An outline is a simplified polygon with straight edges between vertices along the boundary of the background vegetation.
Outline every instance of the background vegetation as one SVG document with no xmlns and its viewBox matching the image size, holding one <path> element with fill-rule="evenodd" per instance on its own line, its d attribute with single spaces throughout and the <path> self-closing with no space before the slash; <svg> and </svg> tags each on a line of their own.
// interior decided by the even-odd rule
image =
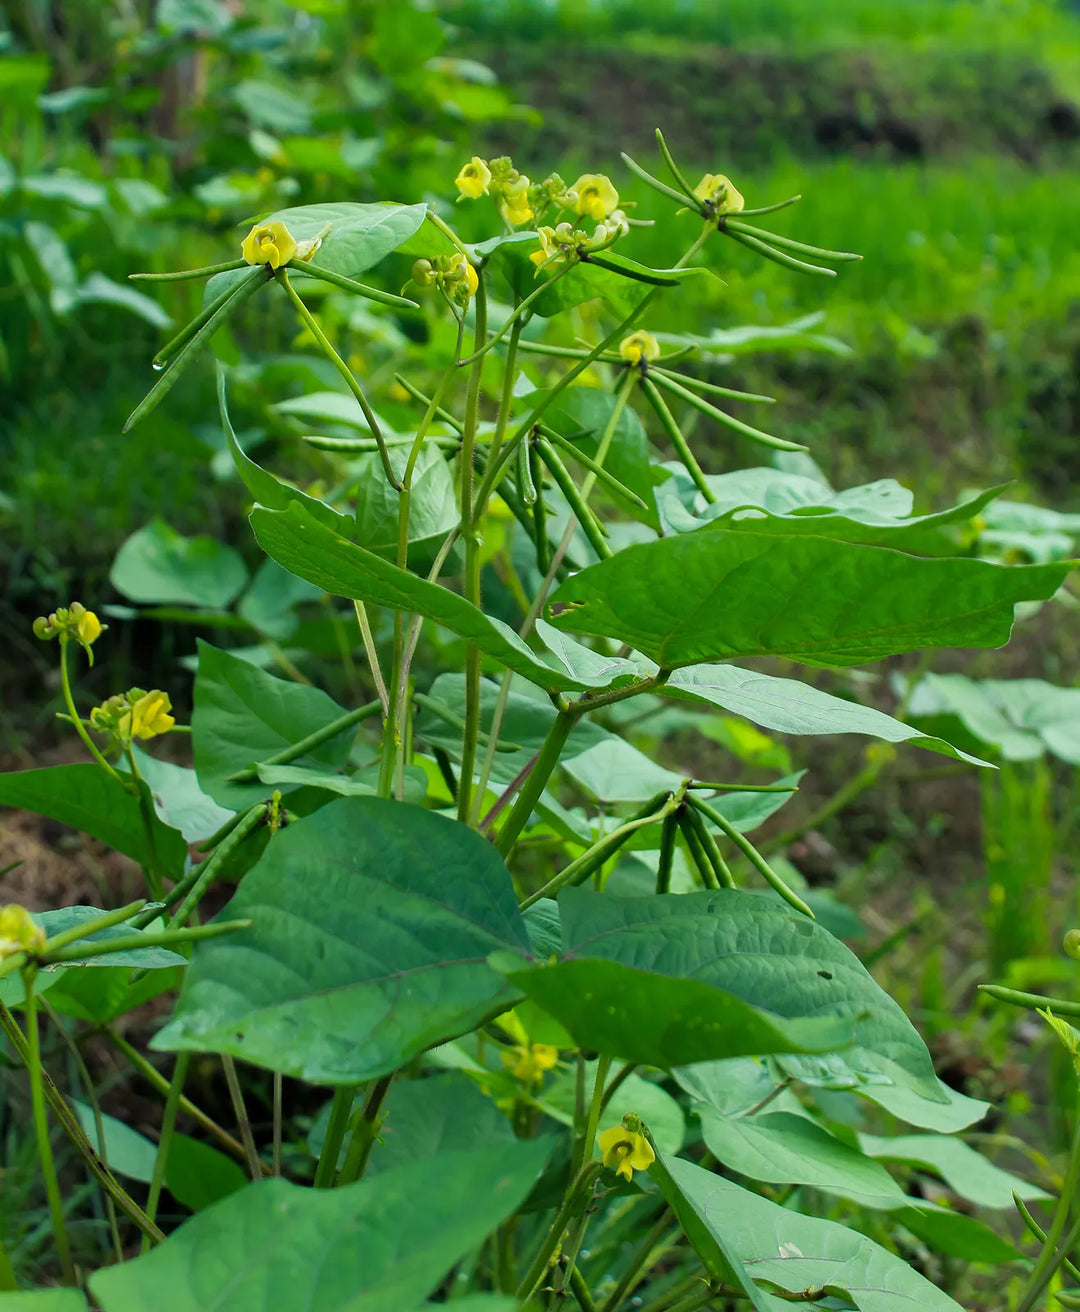
<svg viewBox="0 0 1080 1312">
<path fill-rule="evenodd" d="M 692 173 L 722 168 L 755 205 L 803 192 L 793 231 L 803 240 L 862 252 L 865 261 L 825 288 L 730 249 L 723 282 L 698 300 L 700 320 L 650 324 L 710 336 L 748 324 L 776 327 L 824 309 L 784 351 L 744 356 L 737 335 L 728 340 L 733 385 L 778 395 L 773 431 L 805 442 L 836 487 L 893 475 L 916 489 L 924 512 L 969 489 L 1015 480 L 1008 499 L 1076 511 L 1080 428 L 1080 15 L 1048 0 L 689 0 L 661 5 L 640 0 L 453 0 L 436 6 L 340 0 L 162 0 L 155 5 L 29 2 L 9 8 L 0 51 L 0 621 L 10 643 L 0 674 L 3 747 L 16 754 L 48 745 L 54 733 L 28 620 L 70 597 L 118 602 L 107 580 L 119 544 L 157 514 L 181 531 L 218 535 L 255 560 L 242 518 L 244 499 L 214 420 L 212 365 L 205 361 L 144 427 L 122 436 L 121 424 L 152 380 L 149 358 L 194 308 L 197 284 L 179 284 L 151 297 L 132 289 L 127 273 L 212 263 L 236 243 L 243 219 L 301 199 L 446 198 L 463 157 L 504 151 L 566 176 L 626 149 L 651 168 L 653 127 L 661 125 Z M 1071 849 L 1079 817 L 1074 765 L 1040 752 L 982 783 L 969 771 L 868 758 L 876 789 L 853 797 L 843 813 L 818 817 L 850 770 L 850 750 L 817 745 L 799 821 L 774 842 L 811 882 L 831 886 L 861 914 L 875 969 L 932 1040 L 943 1078 L 1007 1109 L 1007 1128 L 1055 1152 L 1071 1126 L 1053 1060 L 1030 1065 L 1033 1037 L 1009 1016 L 972 1003 L 972 984 L 990 956 L 1023 988 L 1061 983 L 1056 940 L 1078 911 Z M 266 377 L 297 393 L 337 385 L 287 319 L 271 317 L 214 346 L 230 367 L 236 421 L 248 445 L 271 441 L 299 468 L 320 470 L 298 448 L 299 424 L 259 399 Z M 966 674 L 1076 680 L 1075 613 L 1061 606 L 1029 623 L 1007 656 L 953 661 Z M 141 621 L 124 627 L 133 683 L 151 666 L 180 704 L 197 626 Z M 389 409 L 392 373 L 425 345 L 360 313 L 341 327 Z M 716 728 L 716 752 L 808 764 L 802 746 L 735 739 L 731 722 Z M 1037 558 L 1048 525 L 1070 542 L 1075 520 L 1028 522 L 1004 549 Z M 1031 934 L 1002 945 L 1018 897 L 1035 924 Z M 662 263 L 645 228 L 627 252 Z M 876 674 L 883 696 L 909 666 Z M 686 755 L 675 722 L 663 750 Z M 986 912 L 986 887 L 1006 890 Z"/>
</svg>

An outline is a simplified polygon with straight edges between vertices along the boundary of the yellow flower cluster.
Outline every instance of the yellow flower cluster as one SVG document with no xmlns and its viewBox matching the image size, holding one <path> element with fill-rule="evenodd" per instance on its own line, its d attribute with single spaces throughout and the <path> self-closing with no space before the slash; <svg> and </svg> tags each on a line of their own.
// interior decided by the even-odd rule
<svg viewBox="0 0 1080 1312">
<path fill-rule="evenodd" d="M 10 904 L 0 908 L 0 960 L 20 952 L 33 953 L 41 951 L 46 945 L 46 932 L 35 922 L 28 911 L 20 905 Z"/>
<path fill-rule="evenodd" d="M 458 251 L 450 255 L 437 256 L 433 259 L 421 258 L 414 262 L 411 277 L 414 284 L 421 288 L 435 287 L 444 292 L 451 300 L 464 307 L 475 294 L 479 286 L 479 276 L 476 269 L 463 252 Z"/>
<path fill-rule="evenodd" d="M 171 702 L 168 694 L 160 690 L 145 691 L 134 687 L 126 693 L 114 695 L 90 712 L 90 725 L 96 732 L 107 733 L 124 749 L 135 739 L 147 740 L 168 732 L 174 725 L 175 719 L 171 714 Z"/>
<path fill-rule="evenodd" d="M 501 216 L 512 226 L 519 226 L 534 218 L 534 211 L 530 196 L 531 183 L 529 178 L 514 168 L 509 158 L 503 157 L 490 161 L 475 156 L 461 168 L 455 180 L 461 198 L 475 199 L 490 194 L 496 199 Z"/>
<path fill-rule="evenodd" d="M 528 1084 L 533 1084 L 542 1080 L 544 1073 L 554 1067 L 558 1060 L 558 1050 L 555 1046 L 546 1044 L 519 1044 L 502 1053 L 503 1064 L 508 1067 L 515 1078 Z"/>
<path fill-rule="evenodd" d="M 38 638 L 46 640 L 65 635 L 75 638 L 87 651 L 105 629 L 95 613 L 86 609 L 81 603 L 75 602 L 66 608 L 60 608 L 46 616 L 37 617 L 33 624 L 33 631 Z"/>
</svg>

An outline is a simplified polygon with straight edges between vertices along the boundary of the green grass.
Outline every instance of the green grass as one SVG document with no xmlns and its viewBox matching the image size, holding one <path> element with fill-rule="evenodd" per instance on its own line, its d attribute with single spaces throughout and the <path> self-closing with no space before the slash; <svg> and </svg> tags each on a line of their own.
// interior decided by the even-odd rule
<svg viewBox="0 0 1080 1312">
<path fill-rule="evenodd" d="M 645 32 L 732 46 L 780 48 L 787 52 L 824 47 L 860 45 L 881 41 L 900 41 L 918 46 L 936 42 L 957 43 L 980 49 L 1059 47 L 1065 54 L 1078 26 L 1065 6 L 1046 0 L 862 0 L 676 0 L 659 5 L 653 0 L 477 0 L 458 0 L 445 6 L 446 16 L 477 33 L 529 34 L 538 39 L 572 33 L 580 37 L 607 38 Z"/>
</svg>

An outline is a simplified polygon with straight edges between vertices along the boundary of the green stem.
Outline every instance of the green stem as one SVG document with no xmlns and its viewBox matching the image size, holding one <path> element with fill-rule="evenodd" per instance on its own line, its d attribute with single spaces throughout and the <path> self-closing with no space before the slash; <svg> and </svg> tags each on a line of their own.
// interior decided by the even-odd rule
<svg viewBox="0 0 1080 1312">
<path fill-rule="evenodd" d="M 337 1185 L 341 1186 L 363 1178 L 373 1146 L 377 1139 L 382 1107 L 394 1076 L 393 1072 L 375 1081 L 367 1096 L 361 1113 L 354 1127 L 351 1141 L 341 1170 L 337 1178 Z"/>
<path fill-rule="evenodd" d="M 198 927 L 164 931 L 152 934 L 142 933 L 107 939 L 92 945 L 92 951 L 85 946 L 76 945 L 56 951 L 46 950 L 39 959 L 44 963 L 51 965 L 74 961 L 89 960 L 119 952 L 135 951 L 151 947 L 171 947 L 178 944 L 212 938 L 251 927 L 252 922 L 248 919 L 226 922 L 220 922 Z"/>
<path fill-rule="evenodd" d="M 997 985 L 978 985 L 979 991 L 999 1001 L 1033 1010 L 1048 1009 L 1060 1016 L 1080 1017 L 1080 1002 L 1031 993 Z"/>
<path fill-rule="evenodd" d="M 519 1303 L 524 1304 L 528 1302 L 544 1278 L 555 1252 L 569 1223 L 576 1213 L 578 1206 L 585 1206 L 594 1182 L 602 1167 L 601 1162 L 589 1162 L 572 1182 L 538 1253 L 518 1288 L 516 1296 Z"/>
<path fill-rule="evenodd" d="M 464 596 L 477 607 L 481 607 L 479 518 L 487 502 L 480 496 L 474 500 L 474 467 L 476 434 L 479 415 L 479 398 L 484 360 L 478 356 L 471 365 L 466 396 L 461 457 L 461 521 L 465 552 Z M 472 810 L 473 779 L 480 722 L 480 691 L 482 655 L 475 643 L 469 642 L 466 649 L 465 676 L 465 725 L 460 766 L 457 817 L 463 823 L 467 823 Z M 485 279 L 481 275 L 474 301 L 475 341 L 479 346 L 486 338 L 487 300 Z"/>
<path fill-rule="evenodd" d="M 106 759 L 100 750 L 90 737 L 76 709 L 72 693 L 67 662 L 67 650 L 69 639 L 68 633 L 60 633 L 60 670 L 62 693 L 71 721 L 80 737 L 94 759 L 107 774 L 129 791 L 133 791 L 130 781 L 124 780 Z"/>
<path fill-rule="evenodd" d="M 394 472 L 379 423 L 354 375 L 329 340 L 316 319 L 308 309 L 291 284 L 285 267 L 276 271 L 275 277 L 285 290 L 299 317 L 315 338 L 324 353 L 338 371 L 360 406 L 370 430 L 377 443 L 386 478 L 392 487 L 400 492 L 401 486 Z"/>
<path fill-rule="evenodd" d="M 587 1120 L 576 1150 L 574 1170 L 581 1171 L 587 1163 L 591 1162 L 603 1104 L 604 1089 L 610 1067 L 611 1059 L 608 1054 L 599 1054 L 595 1070 L 593 1090 Z"/>
<path fill-rule="evenodd" d="M 78 1121 L 46 1072 L 42 1069 L 42 1080 L 46 1099 L 69 1140 L 84 1160 L 91 1172 L 120 1208 L 144 1233 L 148 1233 L 157 1241 L 164 1240 L 164 1234 L 143 1212 L 104 1165 Z M 8 1008 L 0 1000 L 0 1027 L 12 1045 L 23 1064 L 29 1066 L 29 1050 L 27 1040 Z"/>
<path fill-rule="evenodd" d="M 528 821 L 533 809 L 543 792 L 559 761 L 563 749 L 575 723 L 575 717 L 565 710 L 560 710 L 552 723 L 530 771 L 498 836 L 496 847 L 505 859 Z M 464 792 L 464 771 L 461 786 Z"/>
<path fill-rule="evenodd" d="M 389 693 L 383 676 L 380 662 L 365 604 L 361 601 L 354 599 L 353 606 L 375 689 L 385 717 L 389 711 Z"/>
<path fill-rule="evenodd" d="M 332 1187 L 337 1170 L 337 1162 L 351 1116 L 356 1090 L 356 1085 L 340 1086 L 335 1090 L 323 1145 L 313 1183 L 314 1187 L 327 1189 Z"/>
<path fill-rule="evenodd" d="M 260 767 L 290 763 L 314 750 L 325 742 L 370 718 L 381 709 L 380 701 L 372 701 L 346 713 L 303 738 L 258 762 L 235 772 L 227 777 L 227 782 L 244 783 L 257 781 Z"/>
<path fill-rule="evenodd" d="M 570 1288 L 582 1312 L 595 1312 L 595 1304 L 584 1278 L 576 1265 L 569 1267 L 569 1282 Z"/>
<path fill-rule="evenodd" d="M 1014 1192 L 1013 1201 L 1026 1227 L 1039 1243 L 1045 1245 L 1047 1234 L 1038 1223 L 1020 1196 Z M 1061 1264 L 1075 1283 L 1080 1284 L 1080 1268 L 1066 1257 Z"/>
<path fill-rule="evenodd" d="M 190 1056 L 189 1052 L 181 1052 L 177 1056 L 163 1115 L 162 1125 L 148 1194 L 147 1213 L 151 1220 L 155 1220 L 166 1173 L 168 1158 L 175 1131 L 175 1126 Z M 140 1251 L 144 1253 L 149 1249 L 150 1237 L 144 1233 Z"/>
<path fill-rule="evenodd" d="M 111 1044 L 156 1091 L 168 1097 L 170 1082 L 125 1039 L 107 1027 L 102 1027 L 98 1032 Z M 246 1159 L 243 1145 L 203 1110 L 182 1094 L 179 1108 L 210 1133 L 234 1156 L 242 1160 Z"/>
<path fill-rule="evenodd" d="M 497 333 L 492 336 L 469 356 L 457 361 L 460 366 L 470 365 L 485 356 L 506 334 L 508 330 L 513 329 L 519 334 L 523 323 L 521 316 L 536 299 L 551 288 L 551 286 L 572 269 L 573 265 L 567 264 L 552 277 L 538 286 L 516 305 L 514 309 Z"/>
<path fill-rule="evenodd" d="M 1041 1251 L 1030 1273 L 1014 1312 L 1030 1312 L 1075 1242 L 1080 1223 L 1079 1218 L 1069 1234 L 1063 1237 L 1080 1178 L 1080 1098 L 1074 1105 L 1075 1121 L 1068 1164 L 1059 1200 Z"/>
<path fill-rule="evenodd" d="M 275 1071 L 273 1075 L 272 1090 L 272 1111 L 273 1123 L 272 1146 L 272 1163 L 271 1172 L 273 1176 L 280 1177 L 282 1173 L 282 1140 L 283 1118 L 283 1076 L 281 1072 Z"/>
<path fill-rule="evenodd" d="M 146 899 L 140 899 L 123 907 L 72 927 L 48 939 L 44 951 L 49 952 L 65 948 L 90 936 L 130 919 L 146 905 Z"/>
<path fill-rule="evenodd" d="M 27 1066 L 30 1079 L 33 1121 L 37 1150 L 52 1222 L 56 1247 L 65 1283 L 74 1287 L 77 1283 L 67 1230 L 62 1200 L 51 1147 L 45 1100 L 35 988 L 36 966 L 27 966 L 23 972 L 25 995 Z"/>
<path fill-rule="evenodd" d="M 76 1065 L 85 1095 L 93 1114 L 98 1153 L 104 1167 L 108 1169 L 107 1147 L 103 1117 L 93 1081 L 78 1045 L 58 1014 L 51 1006 L 46 996 L 42 994 L 40 1002 L 56 1032 L 60 1037 Z M 106 1191 L 104 1200 L 108 1224 L 116 1261 L 121 1263 L 124 1259 L 123 1247 L 118 1227 L 115 1204 L 110 1194 Z"/>
<path fill-rule="evenodd" d="M 665 1205 L 656 1221 L 646 1234 L 632 1255 L 626 1269 L 613 1290 L 601 1307 L 600 1312 L 617 1312 L 624 1299 L 628 1296 L 649 1268 L 654 1250 L 670 1229 L 672 1224 L 672 1216 Z"/>
<path fill-rule="evenodd" d="M 262 1178 L 264 1168 L 258 1154 L 235 1063 L 232 1057 L 222 1053 L 221 1059 L 226 1082 L 247 1160 L 248 1168 L 253 1181 Z"/>
</svg>

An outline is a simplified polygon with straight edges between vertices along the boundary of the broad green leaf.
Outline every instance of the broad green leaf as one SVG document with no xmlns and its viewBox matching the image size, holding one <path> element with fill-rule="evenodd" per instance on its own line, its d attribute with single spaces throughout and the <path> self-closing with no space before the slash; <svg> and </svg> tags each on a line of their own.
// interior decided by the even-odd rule
<svg viewBox="0 0 1080 1312">
<path fill-rule="evenodd" d="M 686 1131 L 686 1118 L 676 1099 L 658 1085 L 636 1074 L 631 1074 L 619 1086 L 601 1114 L 600 1129 L 619 1124 L 626 1113 L 636 1114 L 644 1121 L 659 1151 L 676 1154 L 682 1146 Z M 574 1124 L 577 1075 L 571 1070 L 537 1094 L 539 1105 L 549 1115 L 569 1127 Z M 592 1089 L 597 1067 L 597 1062 L 587 1062 L 585 1071 L 586 1089 Z"/>
<path fill-rule="evenodd" d="M 426 572 L 446 537 L 459 523 L 460 515 L 452 476 L 445 457 L 437 446 L 429 444 L 422 448 L 415 466 L 409 503 L 409 563 L 413 570 Z M 357 482 L 355 539 L 361 546 L 386 558 L 396 560 L 398 548 L 398 528 L 400 495 L 387 481 L 377 454 L 373 453 L 357 461 L 355 472 Z M 390 462 L 399 478 L 403 477 L 410 453 L 409 448 L 398 447 L 390 450 Z"/>
<path fill-rule="evenodd" d="M 779 1056 L 776 1062 L 788 1075 L 810 1085 L 835 1090 L 848 1090 L 877 1104 L 898 1118 L 910 1124 L 945 1134 L 951 1134 L 975 1124 L 985 1116 L 990 1105 L 957 1092 L 934 1077 L 931 1096 L 926 1096 L 918 1090 L 903 1084 L 867 1081 L 849 1067 L 841 1055 L 827 1057 Z"/>
<path fill-rule="evenodd" d="M 239 1163 L 208 1144 L 184 1134 L 176 1133 L 171 1140 L 166 1171 L 166 1186 L 176 1200 L 192 1211 L 199 1211 L 244 1188 L 248 1182 L 248 1177 Z"/>
<path fill-rule="evenodd" d="M 645 430 L 638 416 L 629 406 L 624 406 L 615 427 L 603 468 L 646 503 L 647 511 L 628 502 L 624 507 L 655 529 L 659 528 L 648 442 Z M 594 387 L 574 386 L 561 392 L 544 413 L 543 422 L 582 450 L 587 457 L 596 460 L 600 443 L 617 403 L 615 393 Z M 549 394 L 539 390 L 522 399 L 531 410 Z M 605 488 L 604 493 L 624 503 L 623 498 Z M 572 466 L 572 458 L 560 450 L 565 462 Z"/>
<path fill-rule="evenodd" d="M 867 1154 L 880 1160 L 905 1163 L 940 1176 L 951 1190 L 976 1206 L 1012 1209 L 1014 1192 L 1025 1201 L 1045 1199 L 1049 1196 L 1046 1192 L 993 1164 L 964 1142 L 954 1137 L 935 1135 L 905 1135 L 886 1138 L 864 1134 L 859 1136 L 860 1145 Z"/>
<path fill-rule="evenodd" d="M 374 767 L 351 775 L 337 774 L 290 765 L 259 766 L 258 774 L 260 781 L 275 788 L 305 787 L 319 789 L 341 796 L 373 796 L 377 794 L 378 769 Z M 422 804 L 427 790 L 427 776 L 422 768 L 410 765 L 404 768 L 404 801 L 415 804 Z"/>
<path fill-rule="evenodd" d="M 663 1155 L 651 1170 L 702 1260 L 713 1277 L 732 1279 L 747 1292 L 757 1312 L 790 1312 L 791 1296 L 813 1290 L 847 1300 L 863 1312 L 910 1312 L 914 1307 L 932 1312 L 961 1312 L 959 1305 L 896 1256 L 859 1233 L 834 1222 L 800 1215 L 688 1162 Z"/>
<path fill-rule="evenodd" d="M 151 1182 L 157 1153 L 157 1146 L 143 1135 L 116 1118 L 102 1113 L 105 1149 L 102 1154 L 94 1111 L 88 1104 L 72 1099 L 71 1105 L 83 1130 L 96 1150 L 115 1174 L 146 1183 Z"/>
<path fill-rule="evenodd" d="M 88 763 L 48 767 L 33 770 L 0 773 L 0 805 L 20 808 L 45 816 L 95 837 L 145 867 L 151 863 L 152 855 L 138 798 L 95 764 Z M 166 826 L 154 815 L 147 789 L 147 805 L 153 817 L 151 822 L 156 853 L 165 869 L 176 878 L 182 872 L 186 855 L 186 844 L 180 832 Z"/>
<path fill-rule="evenodd" d="M 736 531 L 710 528 L 632 546 L 577 573 L 558 588 L 548 604 L 549 617 L 558 629 L 624 641 L 667 668 L 748 656 L 783 656 L 809 664 L 843 666 L 880 659 L 884 656 L 936 646 L 993 647 L 1008 641 L 1016 602 L 1050 598 L 1068 574 L 1070 565 L 1002 566 L 971 559 L 925 559 L 882 548 L 787 534 L 772 526 Z"/>
<path fill-rule="evenodd" d="M 94 970 L 62 967 L 55 972 L 59 978 L 50 990 L 50 1004 L 60 1013 L 98 1025 L 104 1025 L 165 992 L 179 988 L 182 981 L 182 969 L 178 966 L 174 969 L 153 969 L 133 980 L 131 966 L 109 965 L 117 953 L 101 959 Z M 39 991 L 43 981 L 53 975 L 51 971 L 38 977 Z"/>
<path fill-rule="evenodd" d="M 610 656 L 594 650 L 562 633 L 544 620 L 537 618 L 534 631 L 551 653 L 570 674 L 588 680 L 591 686 L 604 687 L 621 687 L 632 681 L 654 675 L 658 669 L 655 663 L 633 654 L 626 656 Z"/>
<path fill-rule="evenodd" d="M 982 1222 L 971 1216 L 920 1198 L 912 1201 L 913 1205 L 895 1213 L 890 1220 L 898 1222 L 919 1239 L 940 1253 L 969 1262 L 979 1262 L 993 1264 L 1016 1260 L 1023 1255 Z"/>
<path fill-rule="evenodd" d="M 564 773 L 595 799 L 607 803 L 643 803 L 660 791 L 673 791 L 681 785 L 685 776 L 660 766 L 631 744 L 613 735 L 581 753 L 561 762 Z"/>
<path fill-rule="evenodd" d="M 126 938 L 144 933 L 131 925 L 124 923 L 97 930 L 68 944 L 69 948 L 81 947 L 85 949 L 85 957 L 64 965 L 69 972 L 74 967 L 126 968 L 158 971 L 186 965 L 188 959 L 177 953 L 157 945 L 102 954 L 93 952 L 93 946 L 116 938 Z M 45 930 L 48 937 L 54 937 L 77 927 L 100 919 L 106 912 L 100 908 L 77 905 L 32 914 L 34 920 Z"/>
<path fill-rule="evenodd" d="M 76 291 L 75 300 L 78 305 L 98 303 L 112 305 L 125 309 L 157 328 L 165 329 L 171 326 L 173 320 L 153 299 L 131 287 L 116 282 L 98 271 L 87 276 Z"/>
<path fill-rule="evenodd" d="M 414 234 L 424 221 L 427 211 L 427 204 L 401 205 L 390 203 L 363 204 L 357 203 L 330 203 L 302 206 L 274 212 L 260 222 L 283 221 L 297 241 L 315 238 L 328 223 L 330 227 L 310 263 L 354 279 L 374 266 Z"/>
<path fill-rule="evenodd" d="M 277 132 L 304 132 L 310 124 L 312 112 L 309 102 L 285 87 L 257 79 L 244 79 L 232 88 L 232 99 L 254 123 Z"/>
<path fill-rule="evenodd" d="M 217 382 L 219 409 L 227 446 L 242 480 L 253 499 L 266 508 L 285 511 L 294 502 L 298 502 L 316 519 L 343 536 L 351 536 L 355 522 L 323 502 L 288 484 L 260 466 L 245 453 L 237 438 L 228 413 L 224 371 L 219 366 Z"/>
<path fill-rule="evenodd" d="M 198 843 L 215 834 L 235 812 L 219 806 L 199 786 L 195 770 L 155 758 L 135 744 L 133 750 L 138 769 L 152 792 L 155 810 L 162 822 L 180 831 L 187 843 Z"/>
<path fill-rule="evenodd" d="M 892 743 L 906 742 L 978 765 L 987 764 L 938 738 L 924 735 L 917 729 L 873 708 L 841 698 L 801 682 L 725 665 L 701 664 L 677 670 L 665 686 L 662 694 L 681 699 L 708 702 L 771 730 L 791 734 L 862 734 Z"/>
<path fill-rule="evenodd" d="M 500 729 L 498 748 L 493 759 L 491 778 L 497 782 L 508 783 L 514 779 L 539 750 L 556 714 L 550 700 L 512 690 L 507 697 Z M 460 758 L 465 710 L 465 682 L 464 675 L 449 673 L 438 676 L 427 694 L 444 712 L 440 714 L 426 704 L 416 722 L 416 733 L 427 742 L 446 751 L 455 759 Z M 560 762 L 564 769 L 584 752 L 615 739 L 613 735 L 582 716 L 572 729 Z M 485 735 L 489 733 L 500 691 L 498 683 L 485 678 L 481 683 L 480 728 Z"/>
<path fill-rule="evenodd" d="M 185 538 L 159 518 L 128 537 L 117 552 L 110 573 L 110 582 L 124 596 L 139 604 L 175 604 L 224 609 L 234 600 L 249 580 L 247 569 L 241 557 L 232 549 L 209 537 Z"/>
<path fill-rule="evenodd" d="M 702 352 L 714 352 L 724 355 L 750 354 L 766 351 L 792 351 L 813 350 L 844 357 L 852 355 L 852 348 L 837 338 L 815 331 L 825 322 L 825 313 L 820 311 L 802 317 L 786 325 L 768 326 L 746 325 L 727 329 L 715 328 L 707 335 L 661 333 L 656 335 L 663 344 L 676 346 L 694 345 Z"/>
<path fill-rule="evenodd" d="M 485 613 L 456 593 L 401 569 L 328 529 L 295 503 L 284 513 L 256 508 L 250 518 L 259 545 L 283 567 L 333 594 L 422 615 L 474 642 L 483 652 L 548 691 L 579 690 L 595 685 L 555 669 L 541 661 L 507 624 Z"/>
<path fill-rule="evenodd" d="M 319 688 L 276 678 L 249 663 L 200 640 L 198 670 L 194 686 L 194 708 L 192 716 L 192 740 L 196 771 L 200 785 L 218 805 L 238 811 L 266 797 L 266 786 L 257 778 L 252 782 L 230 782 L 229 776 L 279 752 L 344 715 L 344 710 Z M 334 771 L 344 765 L 356 731 L 354 727 L 336 735 L 296 761 Z"/>
<path fill-rule="evenodd" d="M 166 1290 L 168 1312 L 339 1312 L 386 1312 L 414 1308 L 436 1287 L 448 1270 L 522 1203 L 542 1167 L 550 1145 L 546 1141 L 529 1140 L 468 1151 L 451 1151 L 336 1190 L 312 1190 L 276 1178 L 253 1184 L 197 1214 L 146 1255 L 91 1276 L 91 1291 L 105 1312 L 143 1312 L 160 1304 Z"/>
<path fill-rule="evenodd" d="M 319 599 L 323 594 L 320 590 L 284 570 L 274 561 L 267 558 L 263 560 L 256 572 L 251 584 L 237 605 L 237 614 L 259 632 L 279 642 L 286 640 L 294 634 L 299 622 L 295 608 L 302 603 Z"/>
<path fill-rule="evenodd" d="M 871 1208 L 888 1209 L 904 1205 L 904 1193 L 888 1173 L 874 1158 L 846 1145 L 809 1118 L 786 1111 L 769 1111 L 753 1116 L 726 1116 L 709 1106 L 699 1108 L 702 1131 L 707 1147 L 723 1165 L 753 1180 L 771 1183 L 808 1185 L 849 1198 Z"/>
<path fill-rule="evenodd" d="M 425 1160 L 445 1151 L 465 1150 L 515 1142 L 515 1136 L 508 1119 L 471 1079 L 459 1072 L 451 1071 L 422 1079 L 398 1079 L 393 1082 L 384 1104 L 385 1118 L 380 1127 L 379 1140 L 373 1149 L 367 1172 L 369 1177 L 409 1162 Z M 329 1104 L 317 1118 L 308 1137 L 308 1148 L 315 1157 L 322 1153 L 329 1110 Z M 343 1155 L 348 1145 L 342 1144 Z"/>
<path fill-rule="evenodd" d="M 508 872 L 492 845 L 467 827 L 422 809 L 378 798 L 342 798 L 282 830 L 244 879 L 223 917 L 252 919 L 252 929 L 197 945 L 174 1016 L 153 1041 L 158 1049 L 219 1051 L 319 1084 L 355 1083 L 387 1073 L 431 1045 L 465 1032 L 509 1005 L 516 995 L 485 961 L 494 950 L 528 951 L 528 941 Z"/>
<path fill-rule="evenodd" d="M 835 1059 L 860 1079 L 904 1083 L 932 1099 L 941 1097 L 927 1048 L 897 1004 L 876 983 L 846 945 L 784 904 L 737 889 L 669 896 L 623 898 L 570 888 L 558 898 L 568 950 L 559 965 L 512 973 L 513 981 L 560 1020 L 580 1044 L 651 1066 L 678 1066 L 725 1057 L 846 1047 Z M 781 1035 L 804 1034 L 805 1040 L 782 1044 Z"/>
<path fill-rule="evenodd" d="M 1001 491 L 1000 487 L 987 490 L 959 505 L 940 512 L 912 517 L 913 494 L 891 478 L 836 493 L 805 476 L 772 469 L 750 469 L 706 478 L 717 500 L 694 514 L 683 510 L 678 500 L 664 499 L 665 523 L 679 532 L 691 532 L 705 524 L 736 531 L 766 522 L 791 534 L 805 534 L 854 543 L 874 544 L 922 554 L 946 555 L 955 549 L 943 529 L 972 522 Z"/>
<path fill-rule="evenodd" d="M 911 698 L 910 712 L 913 717 L 956 716 L 976 739 L 998 749 L 1006 761 L 1036 760 L 1047 750 L 1072 765 L 1080 764 L 1080 689 L 1059 687 L 1040 679 L 972 680 L 960 675 L 928 675 L 919 681 Z"/>
<path fill-rule="evenodd" d="M 8 1292 L 0 1293 L 0 1312 L 87 1312 L 88 1304 L 84 1295 L 79 1290 L 54 1288 L 30 1291 Z"/>
</svg>

